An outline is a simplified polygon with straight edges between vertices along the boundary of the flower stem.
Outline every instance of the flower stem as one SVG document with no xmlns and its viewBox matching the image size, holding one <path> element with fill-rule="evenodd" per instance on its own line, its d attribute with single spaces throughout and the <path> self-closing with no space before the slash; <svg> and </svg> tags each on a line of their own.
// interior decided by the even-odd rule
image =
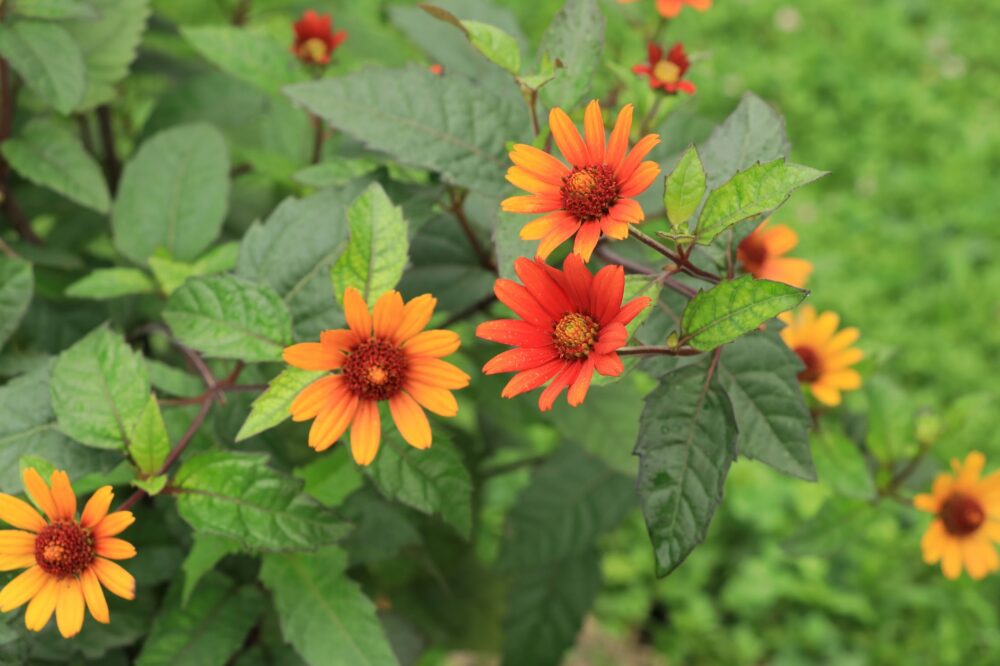
<svg viewBox="0 0 1000 666">
<path fill-rule="evenodd" d="M 615 351 L 619 356 L 646 355 L 688 356 L 693 356 L 705 353 L 698 350 L 689 348 L 677 348 L 666 346 L 645 345 L 645 346 L 624 347 Z"/>
<path fill-rule="evenodd" d="M 716 275 L 699 268 L 691 263 L 687 257 L 676 253 L 646 234 L 633 227 L 630 230 L 630 237 L 635 237 L 636 239 L 672 261 L 677 265 L 680 271 L 697 278 L 713 283 L 717 283 L 721 281 L 720 277 Z"/>
</svg>

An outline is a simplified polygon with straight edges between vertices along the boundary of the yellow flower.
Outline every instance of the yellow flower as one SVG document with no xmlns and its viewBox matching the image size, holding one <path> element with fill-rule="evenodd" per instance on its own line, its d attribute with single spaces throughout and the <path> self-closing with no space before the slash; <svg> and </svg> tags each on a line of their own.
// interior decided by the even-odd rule
<svg viewBox="0 0 1000 666">
<path fill-rule="evenodd" d="M 943 573 L 948 579 L 957 579 L 964 568 L 973 579 L 981 579 L 989 573 L 1000 569 L 1000 561 L 994 543 L 1000 541 L 1000 471 L 996 471 L 984 478 L 979 478 L 986 462 L 981 452 L 970 452 L 963 464 L 956 460 L 951 461 L 954 474 L 942 473 L 935 479 L 931 493 L 917 495 L 914 499 L 914 507 L 936 515 L 922 539 L 923 560 L 932 565 L 940 561 Z"/>
<path fill-rule="evenodd" d="M 0 519 L 18 529 L 0 531 L 0 571 L 27 568 L 0 591 L 0 611 L 8 612 L 28 603 L 25 620 L 28 630 L 41 631 L 55 612 L 58 629 L 64 638 L 75 636 L 82 628 L 85 606 L 96 621 L 104 623 L 111 621 L 102 586 L 117 596 L 130 600 L 134 598 L 135 580 L 130 574 L 113 561 L 135 557 L 136 551 L 130 543 L 115 537 L 135 521 L 132 512 L 108 512 L 113 498 L 112 487 L 105 486 L 97 490 L 86 504 L 80 517 L 76 518 L 77 501 L 66 472 L 53 471 L 50 488 L 35 469 L 29 468 L 23 473 L 24 487 L 34 503 L 46 516 L 47 520 L 27 502 L 0 492 Z"/>
<path fill-rule="evenodd" d="M 796 313 L 786 312 L 778 317 L 787 325 L 781 332 L 781 336 L 788 347 L 797 354 L 805 366 L 798 376 L 800 382 L 808 386 L 814 398 L 824 405 L 837 406 L 841 401 L 841 391 L 857 390 L 861 385 L 861 375 L 850 367 L 863 358 L 863 351 L 852 346 L 859 337 L 859 330 L 852 327 L 837 331 L 841 319 L 835 312 L 825 312 L 818 315 L 814 307 L 807 305 L 798 309 Z"/>
</svg>

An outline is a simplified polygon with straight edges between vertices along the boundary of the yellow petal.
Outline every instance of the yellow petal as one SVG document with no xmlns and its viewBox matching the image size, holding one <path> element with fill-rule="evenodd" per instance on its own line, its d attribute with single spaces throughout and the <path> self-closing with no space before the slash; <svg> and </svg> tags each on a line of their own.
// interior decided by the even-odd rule
<svg viewBox="0 0 1000 666">
<path fill-rule="evenodd" d="M 29 532 L 17 530 L 0 530 L 0 556 L 12 556 L 33 554 L 35 545 L 36 535 Z"/>
<path fill-rule="evenodd" d="M 123 531 L 135 521 L 134 515 L 128 511 L 117 511 L 109 514 L 91 529 L 95 539 L 100 539 L 106 537 L 115 536 Z"/>
<path fill-rule="evenodd" d="M 450 363 L 434 358 L 416 358 L 411 360 L 407 372 L 407 377 L 412 381 L 444 389 L 460 389 L 469 385 L 470 377 L 460 369 Z"/>
<path fill-rule="evenodd" d="M 437 300 L 429 294 L 423 294 L 412 299 L 405 304 L 399 325 L 392 340 L 397 343 L 402 343 L 424 330 L 432 317 Z"/>
<path fill-rule="evenodd" d="M 403 348 L 410 357 L 424 356 L 438 358 L 452 354 L 459 349 L 461 342 L 459 335 L 450 330 L 437 329 L 420 333 L 410 339 Z"/>
<path fill-rule="evenodd" d="M 68 475 L 65 471 L 57 470 L 51 474 L 51 493 L 60 519 L 67 520 L 75 520 L 76 509 L 77 505 L 77 498 L 71 486 Z"/>
<path fill-rule="evenodd" d="M 88 609 L 92 617 L 98 622 L 106 624 L 110 622 L 110 617 L 107 602 L 101 586 L 97 576 L 92 569 L 87 569 L 81 575 L 80 579 L 83 595 Z"/>
<path fill-rule="evenodd" d="M 80 523 L 82 527 L 91 528 L 103 519 L 107 514 L 114 496 L 113 491 L 111 486 L 104 486 L 95 491 L 94 493 L 85 505 L 81 517 Z"/>
<path fill-rule="evenodd" d="M 94 560 L 91 569 L 105 588 L 112 593 L 127 600 L 134 600 L 135 588 L 135 580 L 128 572 L 119 565 L 109 560 L 99 557 Z"/>
<path fill-rule="evenodd" d="M 365 400 L 360 403 L 351 426 L 350 438 L 352 455 L 357 464 L 364 466 L 369 465 L 374 459 L 379 447 L 381 431 L 380 419 L 377 402 Z"/>
<path fill-rule="evenodd" d="M 23 475 L 23 480 L 25 489 L 38 508 L 42 510 L 51 521 L 58 519 L 56 506 L 49 487 L 35 468 L 25 468 Z"/>
<path fill-rule="evenodd" d="M 424 408 L 440 416 L 452 417 L 458 414 L 458 404 L 451 392 L 445 389 L 435 387 L 415 381 L 408 381 L 404 386 L 405 390 Z"/>
<path fill-rule="evenodd" d="M 34 597 L 43 586 L 51 577 L 46 573 L 39 566 L 35 565 L 20 574 L 9 582 L 0 592 L 0 612 L 7 612 L 19 607 Z"/>
<path fill-rule="evenodd" d="M 58 596 L 56 608 L 56 617 L 58 629 L 64 638 L 70 638 L 78 634 L 82 628 L 84 617 L 84 600 L 80 581 L 74 577 L 69 577 L 60 581 L 58 585 Z"/>
<path fill-rule="evenodd" d="M 51 576 L 46 575 L 44 584 L 38 592 L 33 597 L 26 610 L 25 617 L 25 626 L 32 631 L 39 632 L 45 627 L 55 610 L 58 598 L 58 580 Z"/>
<path fill-rule="evenodd" d="M 40 514 L 26 502 L 8 494 L 0 493 L 0 519 L 15 527 L 35 532 L 41 531 L 47 524 Z"/>
<path fill-rule="evenodd" d="M 117 538 L 102 538 L 95 541 L 95 548 L 97 555 L 114 560 L 129 559 L 136 556 L 136 549 L 131 543 Z"/>
<path fill-rule="evenodd" d="M 406 442 L 415 448 L 424 449 L 430 447 L 432 440 L 432 431 L 425 412 L 413 398 L 404 392 L 401 392 L 389 400 L 389 406 L 392 417 L 400 433 Z"/>
</svg>

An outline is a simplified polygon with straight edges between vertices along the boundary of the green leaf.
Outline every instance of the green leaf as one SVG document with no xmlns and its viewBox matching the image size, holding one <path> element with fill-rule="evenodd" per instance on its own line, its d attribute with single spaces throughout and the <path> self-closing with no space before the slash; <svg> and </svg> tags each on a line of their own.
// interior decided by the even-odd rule
<svg viewBox="0 0 1000 666">
<path fill-rule="evenodd" d="M 149 266 L 163 292 L 168 296 L 178 289 L 189 278 L 227 272 L 235 267 L 239 252 L 240 244 L 236 242 L 227 242 L 212 248 L 194 262 L 187 262 L 177 261 L 168 257 L 152 256 L 148 259 Z"/>
<path fill-rule="evenodd" d="M 354 179 L 371 173 L 377 169 L 379 165 L 378 161 L 370 158 L 352 158 L 336 157 L 324 161 L 318 164 L 308 166 L 296 172 L 293 177 L 300 184 L 315 188 L 327 188 L 344 185 Z"/>
<path fill-rule="evenodd" d="M 307 73 L 285 44 L 280 44 L 261 31 L 234 26 L 198 26 L 181 28 L 181 35 L 198 53 L 227 73 L 268 93 L 278 94 L 283 86 L 309 79 Z"/>
<path fill-rule="evenodd" d="M 500 96 L 461 77 L 437 76 L 418 66 L 400 70 L 370 69 L 345 76 L 289 86 L 284 90 L 290 98 L 339 129 L 375 150 L 388 153 L 404 164 L 439 172 L 445 182 L 488 194 L 500 194 L 507 188 L 504 177 L 508 164 L 505 154 L 506 141 L 526 140 L 529 120 L 523 101 L 516 96 Z"/>
<path fill-rule="evenodd" d="M 202 533 L 196 533 L 193 538 L 193 543 L 181 567 L 184 577 L 181 599 L 181 606 L 187 606 L 198 584 L 206 574 L 213 570 L 218 563 L 228 555 L 238 553 L 241 549 L 238 543 L 224 538 Z"/>
<path fill-rule="evenodd" d="M 81 102 L 77 107 L 77 111 L 87 111 L 113 100 L 117 95 L 116 85 L 127 75 L 129 67 L 134 59 L 150 12 L 148 0 L 87 0 L 87 4 L 97 11 L 100 18 L 96 20 L 87 19 L 65 24 L 82 50 L 86 67 L 86 88 Z"/>
<path fill-rule="evenodd" d="M 655 310 L 662 288 L 662 284 L 656 276 L 638 275 L 626 275 L 622 303 L 627 303 L 637 297 L 649 297 L 652 302 L 637 315 L 626 327 L 628 339 L 632 340 L 641 326 L 645 323 Z M 619 381 L 639 363 L 641 356 L 628 356 L 622 358 L 624 369 L 623 373 L 616 377 L 611 377 L 595 374 L 592 380 L 593 386 L 601 386 L 615 383 Z"/>
<path fill-rule="evenodd" d="M 129 443 L 129 438 L 141 418 L 150 394 L 150 385 L 145 365 L 140 354 L 129 347 L 121 336 L 102 325 L 60 354 L 52 375 L 52 403 L 62 432 L 82 443 L 99 448 L 122 449 Z"/>
<path fill-rule="evenodd" d="M 400 208 L 395 206 L 378 183 L 374 183 L 349 207 L 348 214 L 350 229 L 350 240 L 346 250 L 331 268 L 331 276 L 335 295 L 341 303 L 346 287 L 353 287 L 360 291 L 367 302 L 372 303 L 380 296 L 397 285 L 406 267 L 409 245 L 407 224 Z"/>
<path fill-rule="evenodd" d="M 553 20 L 543 36 L 539 49 L 540 67 L 544 70 L 546 57 L 552 62 L 558 60 L 563 66 L 557 71 L 555 79 L 542 89 L 541 98 L 546 106 L 573 107 L 588 91 L 601 63 L 604 47 L 605 19 L 596 0 L 568 0 Z"/>
<path fill-rule="evenodd" d="M 515 260 L 520 257 L 534 258 L 539 241 L 527 241 L 520 238 L 520 229 L 532 219 L 523 215 L 501 211 L 496 214 L 496 223 L 493 233 L 493 238 L 496 254 L 499 276 L 506 279 L 517 279 L 513 266 Z"/>
<path fill-rule="evenodd" d="M 19 133 L 2 144 L 3 155 L 18 173 L 35 184 L 52 190 L 81 205 L 101 213 L 106 213 L 110 210 L 111 200 L 104 177 L 98 164 L 86 151 L 76 136 L 62 124 L 49 120 L 40 119 L 29 122 Z"/>
<path fill-rule="evenodd" d="M 179 580 L 172 585 L 138 657 L 135 661 L 136 666 L 209 666 L 226 664 L 241 648 L 247 635 L 265 611 L 266 603 L 263 593 L 252 585 L 240 585 L 222 574 L 212 573 L 205 577 L 186 605 L 182 603 L 182 586 Z"/>
<path fill-rule="evenodd" d="M 710 137 L 700 148 L 699 153 L 708 175 L 708 187 L 715 190 L 737 173 L 759 162 L 768 162 L 780 157 L 787 157 L 790 150 L 784 119 L 775 109 L 751 92 L 747 92 L 731 115 L 713 131 Z"/>
<path fill-rule="evenodd" d="M 146 273 L 141 270 L 133 268 L 115 267 L 94 270 L 89 274 L 67 287 L 65 293 L 68 297 L 101 300 L 107 300 L 129 295 L 148 294 L 155 292 L 156 286 Z"/>
<path fill-rule="evenodd" d="M 358 467 L 353 461 L 348 448 L 341 446 L 322 456 L 318 456 L 311 462 L 294 470 L 294 476 L 305 481 L 305 492 L 326 506 L 332 507 L 342 504 L 346 498 L 363 485 L 363 478 Z"/>
<path fill-rule="evenodd" d="M 360 489 L 350 495 L 339 509 L 355 528 L 343 542 L 343 546 L 349 553 L 351 565 L 381 562 L 395 557 L 404 548 L 421 546 L 421 536 L 401 507 L 386 501 L 375 489 L 368 486 Z M 352 459 L 349 466 L 356 469 Z"/>
<path fill-rule="evenodd" d="M 452 13 L 442 8 L 427 4 L 420 4 L 419 7 L 432 16 L 461 30 L 473 47 L 489 60 L 514 75 L 519 74 L 521 62 L 520 49 L 517 40 L 500 28 L 483 22 L 471 20 L 460 20 Z"/>
<path fill-rule="evenodd" d="M 216 451 L 200 454 L 188 459 L 177 473 L 174 484 L 181 491 L 176 499 L 180 515 L 196 530 L 237 541 L 245 547 L 253 550 L 276 551 L 308 549 L 333 543 L 348 533 L 348 525 L 336 521 L 333 515 L 300 491 L 302 483 L 268 468 L 266 456 Z"/>
<path fill-rule="evenodd" d="M 802 367 L 799 359 L 784 343 L 774 331 L 766 333 L 751 333 L 723 349 L 718 370 L 719 378 L 731 401 L 739 431 L 737 447 L 741 455 L 761 461 L 783 473 L 809 481 L 817 480 L 809 445 L 809 431 L 812 426 L 812 419 L 804 400 L 797 376 Z"/>
<path fill-rule="evenodd" d="M 29 18 L 34 18 L 50 20 L 66 20 L 80 19 L 93 20 L 101 17 L 93 6 L 82 0 L 15 0 L 11 5 L 8 11 L 11 15 Z"/>
<path fill-rule="evenodd" d="M 229 160 L 225 142 L 221 134 L 210 125 L 195 124 L 166 129 L 143 143 L 124 169 L 112 216 L 112 227 L 116 246 L 133 261 L 143 263 L 161 248 L 167 250 L 172 258 L 192 261 L 218 237 L 227 211 L 229 186 Z"/>
<path fill-rule="evenodd" d="M 203 393 L 205 387 L 202 381 L 197 377 L 181 369 L 150 358 L 144 358 L 147 367 L 151 382 L 154 388 L 170 395 L 186 398 L 197 397 Z"/>
<path fill-rule="evenodd" d="M 189 280 L 170 297 L 163 313 L 164 319 L 180 342 L 211 357 L 238 359 L 250 362 L 276 361 L 280 359 L 282 350 L 291 341 L 291 318 L 286 305 L 270 287 L 252 283 L 237 277 L 225 275 L 204 277 Z"/>
<path fill-rule="evenodd" d="M 373 463 L 365 470 L 383 495 L 403 503 L 426 514 L 438 514 L 464 537 L 468 538 L 471 532 L 472 520 L 472 486 L 469 474 L 460 455 L 449 439 L 440 433 L 436 434 L 433 445 L 427 450 L 419 450 L 409 446 L 395 430 L 384 432 L 382 445 Z"/>
<path fill-rule="evenodd" d="M 83 97 L 85 85 L 85 73 L 82 53 L 71 35 L 60 26 L 50 23 L 26 20 L 0 26 L 0 53 L 31 90 L 61 114 L 69 114 L 79 103 Z"/>
<path fill-rule="evenodd" d="M 699 244 L 708 244 L 720 233 L 741 221 L 773 210 L 783 204 L 794 190 L 818 179 L 827 173 L 807 167 L 786 162 L 783 157 L 771 162 L 755 164 L 744 171 L 737 173 L 733 178 L 709 195 L 699 217 L 696 229 Z"/>
<path fill-rule="evenodd" d="M 689 303 L 684 312 L 681 323 L 682 339 L 695 348 L 704 351 L 709 351 L 734 340 L 781 313 L 795 307 L 808 295 L 807 291 L 773 281 L 753 279 L 749 274 L 733 280 L 723 281 L 707 291 L 700 292 Z"/>
<path fill-rule="evenodd" d="M 284 637 L 309 664 L 322 664 L 326 666 L 383 666 L 398 663 L 376 615 L 374 605 L 346 574 L 347 556 L 341 548 L 327 548 L 318 552 L 264 556 L 260 578 L 273 595 Z"/>
<path fill-rule="evenodd" d="M 168 434 L 156 397 L 151 394 L 133 431 L 129 445 L 129 452 L 138 469 L 145 475 L 154 475 L 159 471 L 170 452 L 171 448 Z"/>
<path fill-rule="evenodd" d="M 164 490 L 168 481 L 168 476 L 164 474 L 151 476 L 147 478 L 133 479 L 131 482 L 134 486 L 146 492 L 150 497 L 155 496 Z"/>
<path fill-rule="evenodd" d="M 815 461 L 817 474 L 822 483 L 833 489 L 837 494 L 851 498 L 870 501 L 875 499 L 877 495 L 875 484 L 868 462 L 856 444 L 844 434 L 842 428 L 831 419 L 825 419 L 821 427 L 817 428 L 813 440 L 813 454 Z"/>
<path fill-rule="evenodd" d="M 646 399 L 635 452 L 640 458 L 638 484 L 640 502 L 655 554 L 658 575 L 665 576 L 675 569 L 704 537 L 714 512 L 722 497 L 725 479 L 736 454 L 737 430 L 732 408 L 716 377 L 706 382 L 707 362 L 701 362 L 667 374 L 660 385 Z"/>
<path fill-rule="evenodd" d="M 782 544 L 791 557 L 818 556 L 827 557 L 855 541 L 863 530 L 874 523 L 879 507 L 868 499 L 864 501 L 836 496 L 828 499 L 814 516 L 804 521 Z"/>
<path fill-rule="evenodd" d="M 675 229 L 687 230 L 687 223 L 700 204 L 706 190 L 706 175 L 696 148 L 692 146 L 684 154 L 677 166 L 666 179 L 665 184 L 664 205 L 671 224 Z"/>
<path fill-rule="evenodd" d="M 278 425 L 290 417 L 289 408 L 296 396 L 307 386 L 324 375 L 326 373 L 305 371 L 289 366 L 272 380 L 265 391 L 254 400 L 250 413 L 236 436 L 235 441 L 240 442 Z"/>
<path fill-rule="evenodd" d="M 34 288 L 34 279 L 32 265 L 21 260 L 0 256 L 0 349 L 17 328 L 26 312 L 31 301 Z"/>
</svg>

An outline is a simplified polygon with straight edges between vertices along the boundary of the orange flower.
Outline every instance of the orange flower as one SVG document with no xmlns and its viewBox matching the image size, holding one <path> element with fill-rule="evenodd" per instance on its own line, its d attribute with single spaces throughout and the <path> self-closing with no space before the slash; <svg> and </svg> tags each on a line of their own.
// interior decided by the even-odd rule
<svg viewBox="0 0 1000 666">
<path fill-rule="evenodd" d="M 503 211 L 519 213 L 547 213 L 522 228 L 520 235 L 525 240 L 542 240 L 535 254 L 544 259 L 558 246 L 575 235 L 574 252 L 588 262 L 602 234 L 615 239 L 628 238 L 630 224 L 642 222 L 644 214 L 640 204 L 633 198 L 648 188 L 661 170 L 655 162 L 642 160 L 660 140 L 656 134 L 646 135 L 627 153 L 633 110 L 632 105 L 626 105 L 620 112 L 609 140 L 605 141 L 605 128 L 599 104 L 595 99 L 586 108 L 584 126 L 586 139 L 582 138 L 567 114 L 559 108 L 551 109 L 549 121 L 555 142 L 571 167 L 545 152 L 525 144 L 516 144 L 509 156 L 514 164 L 507 172 L 507 181 L 532 194 L 510 197 L 502 202 Z"/>
<path fill-rule="evenodd" d="M 698 11 L 703 12 L 708 10 L 712 5 L 712 0 L 656 0 L 657 9 L 661 16 L 668 19 L 672 19 L 678 16 L 685 5 L 689 6 Z M 622 4 L 635 2 L 638 0 L 617 0 Z"/>
<path fill-rule="evenodd" d="M 799 287 L 804 287 L 813 269 L 810 261 L 794 258 L 787 258 L 783 256 L 798 245 L 798 237 L 795 231 L 784 225 L 774 225 L 767 228 L 770 220 L 765 220 L 739 244 L 737 257 L 746 272 L 759 279 L 767 279 Z"/>
<path fill-rule="evenodd" d="M 660 89 L 671 95 L 676 95 L 679 91 L 691 95 L 696 93 L 696 85 L 683 78 L 690 66 L 690 61 L 681 42 L 676 42 L 666 55 L 660 45 L 650 42 L 648 46 L 647 62 L 634 65 L 632 71 L 640 76 L 644 75 L 648 78 L 650 87 L 654 90 Z"/>
<path fill-rule="evenodd" d="M 562 392 L 568 388 L 568 402 L 572 407 L 581 404 L 585 398 L 595 371 L 603 376 L 619 376 L 623 371 L 623 364 L 616 351 L 628 341 L 626 326 L 652 301 L 649 297 L 637 297 L 622 305 L 625 281 L 622 266 L 606 266 L 593 276 L 578 256 L 571 254 L 565 260 L 562 271 L 549 266 L 539 259 L 518 258 L 515 262 L 515 269 L 524 286 L 504 279 L 497 280 L 494 288 L 497 298 L 521 318 L 491 321 L 480 324 L 476 332 L 478 337 L 515 347 L 494 357 L 482 368 L 485 374 L 517 372 L 503 389 L 502 396 L 508 398 L 533 390 L 552 380 L 539 397 L 539 410 L 548 411 Z"/>
<path fill-rule="evenodd" d="M 368 306 L 359 292 L 349 286 L 344 294 L 344 314 L 349 328 L 324 331 L 319 342 L 302 343 L 285 348 L 283 356 L 286 362 L 300 369 L 332 372 L 303 389 L 290 406 L 293 421 L 315 419 L 309 434 L 309 446 L 319 451 L 327 449 L 340 438 L 349 426 L 352 455 L 359 465 L 369 465 L 379 449 L 381 430 L 378 402 L 387 401 L 390 413 L 402 437 L 415 448 L 426 449 L 432 445 L 432 431 L 424 409 L 442 416 L 454 417 L 459 409 L 451 391 L 469 385 L 468 375 L 440 358 L 456 352 L 460 345 L 459 335 L 449 330 L 424 330 L 432 316 L 437 300 L 427 293 L 404 304 L 399 292 L 390 291 L 381 296 L 370 315 Z"/>
<path fill-rule="evenodd" d="M 797 313 L 783 312 L 778 318 L 787 325 L 781 332 L 781 336 L 788 347 L 797 354 L 805 366 L 798 376 L 800 382 L 808 386 L 814 398 L 828 407 L 839 405 L 841 401 L 841 391 L 858 389 L 861 385 L 861 375 L 850 367 L 863 358 L 863 351 L 852 346 L 859 337 L 859 330 L 852 327 L 836 332 L 841 318 L 834 312 L 824 312 L 818 316 L 814 307 L 807 305 L 798 309 Z"/>
<path fill-rule="evenodd" d="M 133 514 L 127 511 L 108 512 L 113 496 L 112 487 L 105 486 L 97 490 L 85 505 L 79 521 L 76 517 L 77 500 L 66 472 L 52 472 L 51 489 L 34 468 L 27 468 L 23 474 L 24 486 L 32 501 L 47 516 L 47 521 L 29 503 L 7 494 L 0 494 L 0 519 L 18 529 L 0 531 L 0 570 L 6 571 L 27 568 L 0 591 L 0 611 L 8 612 L 28 603 L 24 621 L 29 630 L 41 632 L 55 611 L 58 629 L 65 639 L 79 634 L 83 624 L 85 606 L 96 621 L 107 624 L 111 619 L 102 586 L 117 596 L 130 600 L 134 598 L 135 580 L 129 573 L 113 561 L 135 557 L 136 551 L 130 543 L 115 537 L 135 521 Z"/>
<path fill-rule="evenodd" d="M 940 561 L 943 573 L 948 579 L 957 579 L 964 568 L 973 579 L 981 579 L 989 573 L 1000 569 L 1000 561 L 994 543 L 1000 541 L 1000 472 L 996 471 L 984 478 L 979 478 L 986 462 L 981 452 L 970 452 L 963 465 L 957 460 L 952 461 L 953 474 L 941 473 L 935 480 L 931 493 L 916 495 L 914 505 L 917 509 L 934 514 L 935 518 L 925 533 L 921 543 L 924 562 L 932 565 Z"/>
<path fill-rule="evenodd" d="M 329 14 L 320 15 L 312 10 L 307 10 L 299 21 L 293 24 L 295 37 L 291 50 L 300 60 L 307 63 L 325 65 L 329 63 L 335 50 L 347 39 L 347 32 L 343 30 L 334 33 L 332 29 L 332 18 Z"/>
</svg>

